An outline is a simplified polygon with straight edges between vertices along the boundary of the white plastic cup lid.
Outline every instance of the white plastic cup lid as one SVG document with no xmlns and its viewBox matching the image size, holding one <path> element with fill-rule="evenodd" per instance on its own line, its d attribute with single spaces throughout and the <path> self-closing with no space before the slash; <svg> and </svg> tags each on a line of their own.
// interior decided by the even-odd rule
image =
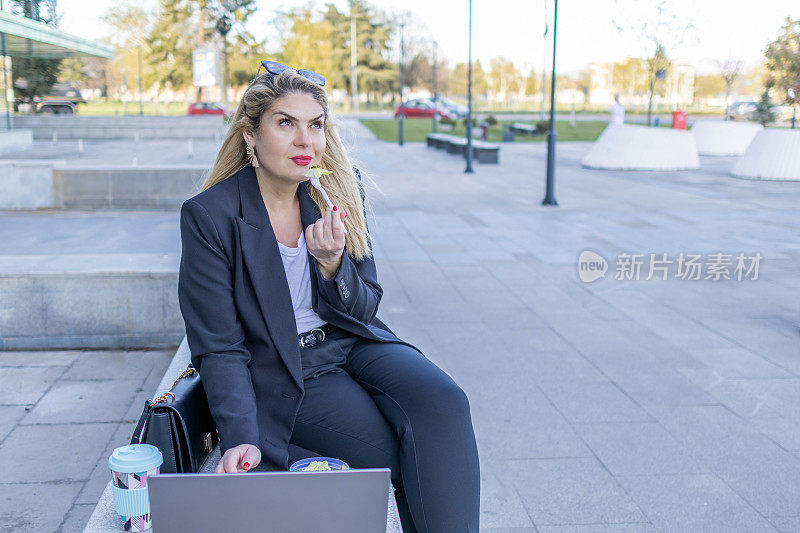
<svg viewBox="0 0 800 533">
<path fill-rule="evenodd" d="M 160 466 L 163 462 L 163 456 L 157 447 L 147 444 L 133 444 L 116 448 L 112 453 L 108 460 L 109 468 L 115 472 L 124 473 L 134 473 L 145 472 Z"/>
</svg>

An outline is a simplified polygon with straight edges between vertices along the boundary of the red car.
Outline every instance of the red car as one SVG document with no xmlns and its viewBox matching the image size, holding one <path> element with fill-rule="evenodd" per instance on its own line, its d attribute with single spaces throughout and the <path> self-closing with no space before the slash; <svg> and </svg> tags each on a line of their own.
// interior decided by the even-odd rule
<svg viewBox="0 0 800 533">
<path fill-rule="evenodd" d="M 225 108 L 220 103 L 202 102 L 197 102 L 190 104 L 187 115 L 225 115 L 232 116 L 233 112 Z"/>
<path fill-rule="evenodd" d="M 453 116 L 452 111 L 441 106 L 437 108 L 431 100 L 425 99 L 419 99 L 415 100 L 410 100 L 399 106 L 395 109 L 394 116 L 396 118 L 402 114 L 405 118 L 432 118 L 434 114 L 438 114 L 442 118 L 454 119 L 458 117 Z"/>
</svg>

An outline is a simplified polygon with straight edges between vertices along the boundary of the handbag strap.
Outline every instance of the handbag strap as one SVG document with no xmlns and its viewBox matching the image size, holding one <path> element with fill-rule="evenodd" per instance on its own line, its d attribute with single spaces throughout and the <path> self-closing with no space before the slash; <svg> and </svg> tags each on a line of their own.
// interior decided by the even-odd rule
<svg viewBox="0 0 800 533">
<path fill-rule="evenodd" d="M 147 423 L 150 419 L 150 415 L 154 407 L 161 403 L 167 403 L 167 398 L 171 396 L 174 401 L 175 395 L 168 391 L 163 394 L 144 401 L 144 408 L 138 422 L 136 424 L 136 429 L 133 430 L 133 435 L 131 438 L 131 444 L 141 444 L 144 437 L 144 433 L 147 429 Z M 191 363 L 185 369 L 173 382 L 170 391 L 175 388 L 179 381 L 183 378 L 195 375 L 197 371 Z"/>
<path fill-rule="evenodd" d="M 175 380 L 170 388 L 170 390 L 174 388 L 180 380 L 180 379 L 184 377 L 188 377 L 194 375 L 198 373 L 191 363 L 189 364 L 186 370 L 183 371 Z"/>
<path fill-rule="evenodd" d="M 174 394 L 169 391 L 161 395 L 145 401 L 145 406 L 133 434 L 131 440 L 131 444 L 141 443 L 149 420 L 150 414 L 154 406 L 160 403 L 166 403 L 169 396 L 174 400 Z M 187 367 L 176 379 L 171 386 L 170 390 L 174 388 L 181 379 L 198 373 L 191 363 Z"/>
<path fill-rule="evenodd" d="M 152 405 L 149 400 L 146 400 L 144 409 L 137 424 L 131 439 L 131 444 L 141 444 L 146 426 L 148 420 L 152 409 Z"/>
</svg>

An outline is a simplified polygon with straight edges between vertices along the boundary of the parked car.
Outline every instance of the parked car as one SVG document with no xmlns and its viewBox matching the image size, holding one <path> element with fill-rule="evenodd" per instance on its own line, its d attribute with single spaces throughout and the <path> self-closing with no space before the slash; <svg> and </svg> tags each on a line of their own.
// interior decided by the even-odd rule
<svg viewBox="0 0 800 533">
<path fill-rule="evenodd" d="M 752 119 L 752 116 L 756 109 L 756 102 L 750 101 L 736 101 L 729 105 L 727 118 L 731 120 L 748 120 Z"/>
<path fill-rule="evenodd" d="M 457 118 L 454 114 L 452 110 L 442 105 L 437 106 L 429 99 L 414 99 L 406 102 L 400 105 L 395 109 L 394 116 L 396 118 L 402 114 L 405 118 L 431 118 L 436 114 L 442 118 L 446 118 L 450 119 Z"/>
<path fill-rule="evenodd" d="M 232 117 L 234 113 L 220 104 L 213 102 L 195 102 L 189 105 L 188 112 L 189 115 L 226 115 Z"/>
<path fill-rule="evenodd" d="M 464 105 L 456 103 L 442 96 L 438 96 L 437 99 L 438 102 L 446 107 L 451 110 L 451 112 L 457 115 L 456 119 L 457 118 L 465 118 L 468 113 L 468 107 Z"/>
<path fill-rule="evenodd" d="M 757 102 L 745 101 L 737 101 L 730 105 L 728 113 L 728 118 L 732 120 L 754 120 L 754 116 L 757 106 Z M 772 110 L 775 115 L 775 122 L 779 124 L 783 123 L 790 122 L 793 114 L 792 106 L 783 104 L 781 105 L 773 105 Z"/>
<path fill-rule="evenodd" d="M 75 84 L 66 82 L 57 82 L 53 86 L 50 92 L 46 95 L 38 96 L 33 99 L 33 102 L 25 101 L 20 98 L 15 98 L 14 107 L 15 112 L 24 109 L 30 110 L 32 108 L 35 113 L 48 114 L 57 114 L 72 115 L 77 113 L 78 105 L 87 101 L 82 98 L 79 88 Z M 14 86 L 19 89 L 26 89 L 28 82 L 23 78 L 19 78 L 14 82 Z"/>
</svg>

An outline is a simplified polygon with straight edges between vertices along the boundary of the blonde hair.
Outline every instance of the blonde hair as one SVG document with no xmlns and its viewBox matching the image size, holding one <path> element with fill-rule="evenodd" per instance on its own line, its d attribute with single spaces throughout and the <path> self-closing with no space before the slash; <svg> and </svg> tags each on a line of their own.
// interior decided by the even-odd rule
<svg viewBox="0 0 800 533">
<path fill-rule="evenodd" d="M 263 115 L 272 108 L 279 98 L 293 93 L 305 93 L 311 95 L 320 105 L 324 112 L 324 131 L 326 139 L 326 147 L 319 166 L 332 172 L 320 179 L 332 203 L 347 213 L 344 223 L 347 230 L 345 238 L 345 252 L 356 261 L 372 256 L 370 239 L 367 228 L 365 213 L 367 203 L 360 169 L 357 176 L 338 131 L 338 126 L 331 115 L 326 92 L 321 86 L 296 73 L 293 69 L 287 69 L 277 76 L 270 73 L 262 74 L 245 90 L 213 166 L 202 186 L 203 191 L 233 175 L 245 165 L 250 165 L 242 132 L 252 133 L 258 131 Z M 323 214 L 328 206 L 320 192 L 309 186 L 309 195 Z"/>
</svg>

